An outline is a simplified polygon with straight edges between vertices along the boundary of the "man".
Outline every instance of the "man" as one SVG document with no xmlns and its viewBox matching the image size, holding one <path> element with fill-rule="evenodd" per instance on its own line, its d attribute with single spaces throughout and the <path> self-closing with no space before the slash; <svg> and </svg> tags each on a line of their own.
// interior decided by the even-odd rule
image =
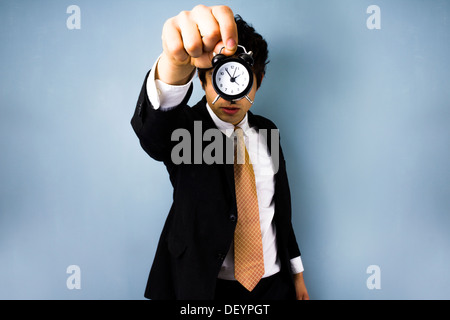
<svg viewBox="0 0 450 320">
<path fill-rule="evenodd" d="M 197 6 L 191 11 L 185 11 L 166 21 L 162 32 L 163 52 L 147 76 L 131 123 L 143 148 L 151 157 L 165 164 L 174 188 L 173 203 L 161 235 L 145 293 L 146 298 L 155 299 L 308 299 L 300 254 L 291 223 L 290 195 L 284 160 L 277 135 L 274 144 L 271 133 L 277 130 L 273 122 L 249 112 L 264 76 L 268 53 L 266 41 L 252 28 L 226 6 L 205 7 Z M 252 68 L 256 80 L 247 98 L 236 101 L 216 100 L 217 95 L 211 82 L 212 58 L 219 52 L 227 56 L 237 55 L 238 44 L 253 52 L 254 64 Z M 217 130 L 227 143 L 236 140 L 246 158 L 244 163 L 221 161 L 210 163 L 198 158 L 207 149 L 209 141 L 193 141 L 209 130 Z M 206 96 L 192 108 L 186 106 L 192 91 L 192 80 L 197 69 Z M 191 149 L 180 150 L 177 129 L 190 134 Z M 256 161 L 259 156 L 267 161 Z M 270 132 L 266 137 L 262 132 Z"/>
</svg>

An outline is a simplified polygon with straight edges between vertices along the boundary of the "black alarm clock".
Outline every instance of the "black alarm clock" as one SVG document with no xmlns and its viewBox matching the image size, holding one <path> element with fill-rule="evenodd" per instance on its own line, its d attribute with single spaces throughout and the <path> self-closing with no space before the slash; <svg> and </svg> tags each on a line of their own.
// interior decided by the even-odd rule
<svg viewBox="0 0 450 320">
<path fill-rule="evenodd" d="M 213 103 L 214 104 L 220 97 L 228 101 L 238 101 L 245 97 L 253 105 L 253 101 L 247 95 L 251 90 L 253 86 L 253 72 L 251 68 L 254 62 L 251 51 L 248 53 L 244 46 L 238 45 L 238 48 L 242 48 L 244 52 L 237 56 L 228 57 L 221 53 L 224 48 L 222 48 L 218 54 L 216 54 L 212 60 L 213 71 L 212 78 L 213 87 L 218 94 Z"/>
</svg>

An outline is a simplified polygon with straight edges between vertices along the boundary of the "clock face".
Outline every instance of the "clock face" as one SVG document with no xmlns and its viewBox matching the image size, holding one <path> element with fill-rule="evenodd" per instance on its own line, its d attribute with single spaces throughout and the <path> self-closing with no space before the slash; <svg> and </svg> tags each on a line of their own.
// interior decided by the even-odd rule
<svg viewBox="0 0 450 320">
<path fill-rule="evenodd" d="M 253 74 L 249 67 L 237 59 L 235 58 L 230 58 L 220 64 L 214 69 L 213 76 L 213 85 L 216 92 L 226 100 L 237 100 L 243 97 L 251 90 L 253 83 Z"/>
</svg>

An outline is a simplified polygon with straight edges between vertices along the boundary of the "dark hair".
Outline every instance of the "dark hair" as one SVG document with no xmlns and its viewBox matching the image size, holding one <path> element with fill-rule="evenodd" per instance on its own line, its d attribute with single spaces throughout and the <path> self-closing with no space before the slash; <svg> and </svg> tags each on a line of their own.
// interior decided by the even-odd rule
<svg viewBox="0 0 450 320">
<path fill-rule="evenodd" d="M 235 21 L 237 26 L 238 34 L 238 40 L 239 44 L 245 47 L 247 51 L 252 51 L 253 53 L 254 64 L 252 69 L 256 76 L 257 89 L 261 86 L 261 83 L 266 71 L 266 65 L 269 63 L 268 58 L 268 47 L 267 43 L 261 35 L 257 33 L 253 27 L 245 22 L 239 15 L 235 15 Z M 211 69 L 198 69 L 198 74 L 199 78 L 203 85 L 206 83 L 206 72 Z"/>
</svg>

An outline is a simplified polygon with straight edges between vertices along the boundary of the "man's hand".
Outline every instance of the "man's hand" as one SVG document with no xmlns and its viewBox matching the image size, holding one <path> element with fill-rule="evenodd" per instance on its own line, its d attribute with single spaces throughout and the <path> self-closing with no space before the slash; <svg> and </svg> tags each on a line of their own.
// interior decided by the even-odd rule
<svg viewBox="0 0 450 320">
<path fill-rule="evenodd" d="M 222 47 L 226 48 L 221 52 L 226 55 L 233 55 L 237 49 L 238 39 L 238 34 L 233 12 L 228 6 L 220 6 L 208 7 L 200 5 L 195 7 L 192 11 L 183 11 L 178 15 L 166 21 L 164 25 L 162 35 L 163 49 L 163 53 L 158 63 L 156 75 L 157 78 L 168 84 L 179 85 L 187 83 L 196 68 L 208 68 L 212 67 L 211 62 L 214 52 L 218 53 Z"/>
<path fill-rule="evenodd" d="M 309 300 L 309 297 L 303 277 L 303 273 L 299 273 L 292 276 L 294 277 L 294 281 L 296 292 L 296 296 L 297 300 Z"/>
</svg>

